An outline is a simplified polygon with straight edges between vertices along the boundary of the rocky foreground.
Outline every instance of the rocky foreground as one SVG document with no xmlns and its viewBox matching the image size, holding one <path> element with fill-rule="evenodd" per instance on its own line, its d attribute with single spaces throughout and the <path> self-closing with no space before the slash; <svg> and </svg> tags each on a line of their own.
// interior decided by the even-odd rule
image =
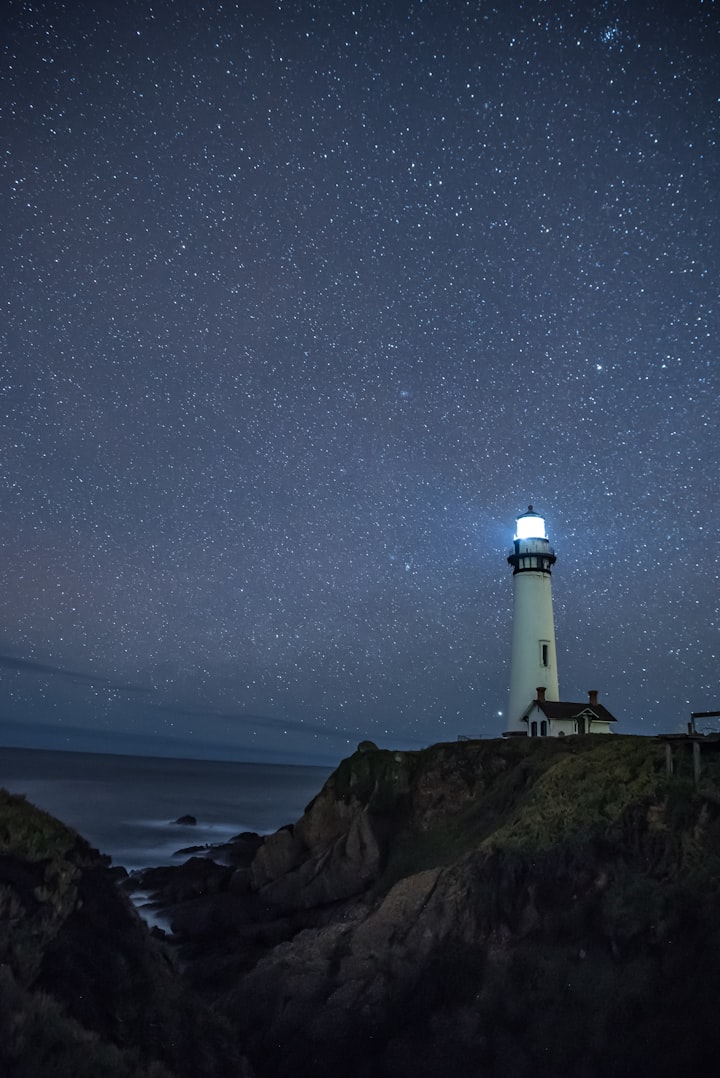
<svg viewBox="0 0 720 1078">
<path fill-rule="evenodd" d="M 239 1048 L 233 1030 L 184 987 L 173 951 L 150 933 L 117 883 L 118 874 L 106 859 L 72 830 L 20 798 L 0 789 L 0 1074 L 5 1078 L 191 1078 L 252 1078 L 252 1071 Z"/>
<path fill-rule="evenodd" d="M 12 827 L 0 828 L 0 960 L 0 1073 L 18 1074 L 246 1075 L 262 1078 L 405 1078 L 453 1074 L 454 1078 L 716 1074 L 719 1039 L 716 1015 L 720 985 L 720 755 L 704 745 L 702 774 L 695 784 L 689 744 L 676 744 L 674 774 L 667 773 L 664 744 L 635 736 L 444 743 L 418 753 L 388 753 L 368 744 L 339 766 L 298 822 L 264 838 L 247 834 L 171 868 L 147 870 L 123 886 L 152 893 L 154 907 L 171 927 L 166 941 L 154 938 L 138 920 L 106 864 L 73 833 L 8 794 L 1 807 L 26 819 L 27 838 L 19 842 Z M 32 1069 L 38 1029 L 46 1029 L 49 1015 L 61 1058 L 104 1052 L 104 1068 Z"/>
</svg>

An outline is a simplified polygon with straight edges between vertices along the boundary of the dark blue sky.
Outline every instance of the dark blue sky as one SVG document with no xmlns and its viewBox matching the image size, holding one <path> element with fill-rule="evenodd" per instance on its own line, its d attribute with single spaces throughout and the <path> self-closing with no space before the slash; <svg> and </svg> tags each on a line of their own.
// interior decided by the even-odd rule
<svg viewBox="0 0 720 1078">
<path fill-rule="evenodd" d="M 205 755 L 336 760 L 364 736 L 397 748 L 502 730 L 508 683 L 512 584 L 506 560 L 516 517 L 531 500 L 544 515 L 559 559 L 553 576 L 561 695 L 576 700 L 595 687 L 626 733 L 675 730 L 694 711 L 720 706 L 719 544 L 718 91 L 720 84 L 720 21 L 715 3 L 452 2 L 26 3 L 10 1 L 3 17 L 2 119 L 4 228 L 0 552 L 0 741 L 17 744 Z"/>
</svg>

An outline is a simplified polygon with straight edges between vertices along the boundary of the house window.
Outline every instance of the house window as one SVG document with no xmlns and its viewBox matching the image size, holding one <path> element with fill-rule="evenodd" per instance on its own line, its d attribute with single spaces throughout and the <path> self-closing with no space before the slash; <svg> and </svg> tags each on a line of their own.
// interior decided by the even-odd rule
<svg viewBox="0 0 720 1078">
<path fill-rule="evenodd" d="M 540 642 L 541 660 L 541 664 L 544 668 L 549 666 L 549 642 L 542 641 Z"/>
<path fill-rule="evenodd" d="M 535 721 L 531 722 L 531 736 L 536 738 L 537 734 L 537 723 L 538 722 Z"/>
<path fill-rule="evenodd" d="M 540 724 L 540 736 L 547 736 L 548 732 L 548 725 L 546 720 L 542 720 Z"/>
</svg>

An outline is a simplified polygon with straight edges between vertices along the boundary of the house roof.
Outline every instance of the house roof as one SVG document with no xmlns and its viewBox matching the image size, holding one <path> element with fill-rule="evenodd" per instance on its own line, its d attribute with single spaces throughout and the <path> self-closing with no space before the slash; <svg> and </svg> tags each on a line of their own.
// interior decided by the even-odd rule
<svg viewBox="0 0 720 1078">
<path fill-rule="evenodd" d="M 534 707 L 538 707 L 548 719 L 557 719 L 572 720 L 584 715 L 605 722 L 617 722 L 616 718 L 601 704 L 591 705 L 586 702 L 542 701 L 534 700 L 525 713 L 525 719 Z"/>
</svg>

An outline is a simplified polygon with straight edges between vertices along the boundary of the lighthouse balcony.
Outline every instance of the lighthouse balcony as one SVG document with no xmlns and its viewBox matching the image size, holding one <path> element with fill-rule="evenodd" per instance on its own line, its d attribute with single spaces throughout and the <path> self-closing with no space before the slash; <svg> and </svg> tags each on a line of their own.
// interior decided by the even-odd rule
<svg viewBox="0 0 720 1078">
<path fill-rule="evenodd" d="M 542 572 L 549 573 L 556 560 L 554 553 L 548 546 L 541 552 L 514 551 L 507 558 L 508 563 L 513 566 L 515 574 L 522 572 Z"/>
</svg>

